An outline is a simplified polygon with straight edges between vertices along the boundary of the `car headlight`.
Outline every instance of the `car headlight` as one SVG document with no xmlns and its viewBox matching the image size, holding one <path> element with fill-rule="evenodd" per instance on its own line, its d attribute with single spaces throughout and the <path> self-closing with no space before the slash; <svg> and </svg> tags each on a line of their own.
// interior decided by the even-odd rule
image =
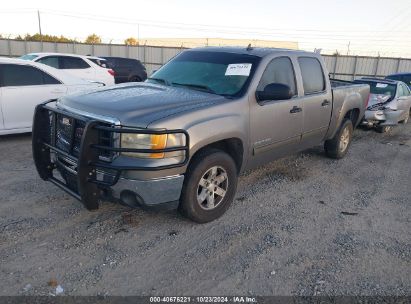
<svg viewBox="0 0 411 304">
<path fill-rule="evenodd" d="M 163 134 L 150 134 L 128 133 L 123 133 L 121 136 L 121 148 L 136 149 L 161 150 L 167 148 L 184 147 L 186 143 L 185 136 L 183 133 Z M 181 155 L 182 151 L 175 151 L 171 152 L 147 153 L 126 152 L 122 152 L 123 155 L 140 158 L 144 158 L 159 159 L 167 157 L 171 157 Z"/>
</svg>

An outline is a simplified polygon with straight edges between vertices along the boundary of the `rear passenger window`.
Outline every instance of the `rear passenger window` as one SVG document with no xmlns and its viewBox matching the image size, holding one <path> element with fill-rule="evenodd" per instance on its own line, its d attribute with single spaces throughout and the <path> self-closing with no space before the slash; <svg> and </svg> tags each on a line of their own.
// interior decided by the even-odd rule
<svg viewBox="0 0 411 304">
<path fill-rule="evenodd" d="M 7 65 L 0 65 L 0 74 L 1 86 L 31 86 L 35 85 L 56 84 L 60 84 L 60 82 L 46 73 L 36 68 L 31 66 L 5 64 Z"/>
<path fill-rule="evenodd" d="M 82 59 L 81 58 L 64 56 L 65 57 L 60 57 L 61 63 L 61 69 L 85 69 L 90 67 L 91 66 Z"/>
<path fill-rule="evenodd" d="M 57 69 L 59 69 L 59 62 L 58 57 L 54 56 L 49 56 L 51 57 L 46 57 L 40 58 L 37 62 L 53 67 Z"/>
<path fill-rule="evenodd" d="M 320 63 L 317 58 L 307 57 L 301 57 L 298 59 L 301 71 L 303 82 L 304 91 L 305 95 L 307 95 L 321 92 L 325 90 L 325 83 L 324 74 Z"/>
<path fill-rule="evenodd" d="M 293 67 L 291 60 L 287 57 L 280 57 L 272 60 L 267 67 L 264 73 L 258 86 L 257 90 L 264 90 L 265 86 L 272 83 L 278 83 L 288 85 L 292 91 L 293 95 L 296 95 L 296 86 L 295 75 Z"/>
</svg>

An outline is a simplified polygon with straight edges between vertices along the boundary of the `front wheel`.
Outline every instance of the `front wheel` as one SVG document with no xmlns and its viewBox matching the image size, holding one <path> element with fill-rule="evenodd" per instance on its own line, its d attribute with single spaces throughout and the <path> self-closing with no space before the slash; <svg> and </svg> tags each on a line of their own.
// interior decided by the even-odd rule
<svg viewBox="0 0 411 304">
<path fill-rule="evenodd" d="M 324 146 L 326 154 L 329 158 L 340 159 L 344 157 L 348 151 L 350 145 L 352 140 L 353 130 L 353 125 L 351 120 L 347 119 L 343 121 L 343 122 L 339 129 L 333 138 L 325 142 Z"/>
<path fill-rule="evenodd" d="M 376 131 L 379 133 L 386 133 L 390 131 L 391 129 L 392 131 L 392 126 L 385 126 L 377 125 L 376 127 Z"/>
<path fill-rule="evenodd" d="M 236 191 L 238 177 L 236 165 L 233 159 L 227 154 L 219 150 L 212 149 L 202 152 L 194 157 L 189 167 L 184 182 L 179 208 L 181 213 L 197 223 L 204 223 L 212 221 L 223 215 L 233 201 Z"/>
<path fill-rule="evenodd" d="M 407 111 L 406 115 L 403 121 L 402 122 L 403 124 L 407 124 L 409 120 L 410 116 L 410 113 L 411 109 L 408 111 Z"/>
</svg>

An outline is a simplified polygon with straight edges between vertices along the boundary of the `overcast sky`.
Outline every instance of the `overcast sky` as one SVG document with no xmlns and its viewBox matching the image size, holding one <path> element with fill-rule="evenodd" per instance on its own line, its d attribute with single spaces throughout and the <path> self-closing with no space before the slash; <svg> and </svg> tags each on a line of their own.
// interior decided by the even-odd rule
<svg viewBox="0 0 411 304">
<path fill-rule="evenodd" d="M 38 32 L 37 15 L 36 9 L 40 9 L 43 34 L 64 35 L 71 38 L 84 39 L 89 33 L 95 33 L 103 37 L 106 42 L 120 43 L 126 38 L 132 36 L 142 39 L 157 37 L 173 38 L 184 37 L 211 37 L 253 39 L 298 41 L 301 48 L 308 49 L 321 48 L 329 52 L 338 49 L 340 53 L 360 54 L 411 57 L 411 0 L 346 0 L 342 1 L 318 0 L 303 1 L 303 0 L 272 1 L 254 0 L 216 0 L 198 1 L 194 0 L 98 1 L 14 0 L 2 2 L 0 10 L 0 32 L 3 36 Z"/>
</svg>

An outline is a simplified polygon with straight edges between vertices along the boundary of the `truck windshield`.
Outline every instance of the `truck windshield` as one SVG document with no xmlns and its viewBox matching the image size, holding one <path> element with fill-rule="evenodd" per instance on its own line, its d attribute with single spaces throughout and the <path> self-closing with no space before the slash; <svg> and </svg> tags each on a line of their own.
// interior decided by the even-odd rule
<svg viewBox="0 0 411 304">
<path fill-rule="evenodd" d="M 242 95 L 246 90 L 257 66 L 260 61 L 260 57 L 244 54 L 239 54 L 223 52 L 191 51 L 186 51 L 176 57 L 157 71 L 147 81 L 173 86 L 180 86 L 195 90 L 204 91 L 220 95 L 233 97 Z"/>
</svg>

